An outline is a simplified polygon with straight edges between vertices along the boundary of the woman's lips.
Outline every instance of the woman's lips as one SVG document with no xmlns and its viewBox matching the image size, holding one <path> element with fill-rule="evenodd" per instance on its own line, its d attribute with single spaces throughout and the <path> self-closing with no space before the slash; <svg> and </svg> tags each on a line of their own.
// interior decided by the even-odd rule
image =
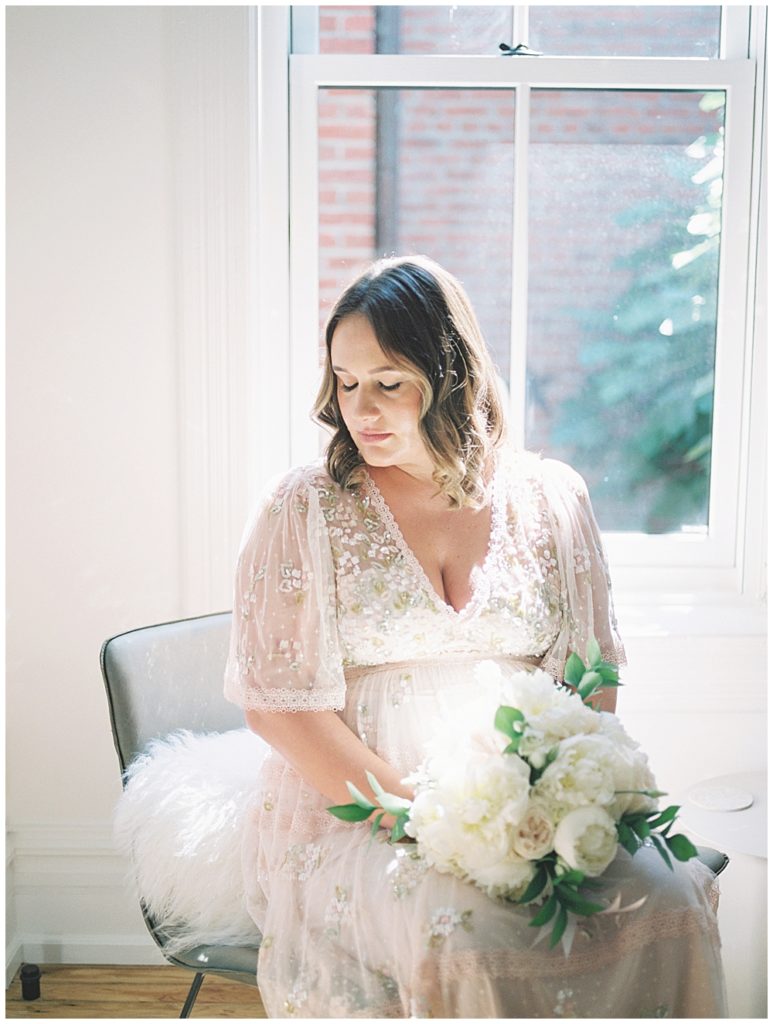
<svg viewBox="0 0 773 1024">
<path fill-rule="evenodd" d="M 390 433 L 372 433 L 360 432 L 359 437 L 360 435 L 361 440 L 367 443 L 374 443 L 385 440 L 393 435 Z"/>
</svg>

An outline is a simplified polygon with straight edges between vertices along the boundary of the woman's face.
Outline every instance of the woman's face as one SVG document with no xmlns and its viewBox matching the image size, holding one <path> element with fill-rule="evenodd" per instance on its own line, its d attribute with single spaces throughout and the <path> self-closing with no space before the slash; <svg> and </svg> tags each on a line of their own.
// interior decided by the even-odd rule
<svg viewBox="0 0 773 1024">
<path fill-rule="evenodd" d="M 421 397 L 415 376 L 393 364 L 381 348 L 369 322 L 363 315 L 353 314 L 341 320 L 334 332 L 331 345 L 331 361 L 336 380 L 337 397 L 344 421 L 351 436 L 366 464 L 376 467 L 395 466 L 418 478 L 431 478 L 433 465 L 419 431 L 419 416 Z"/>
</svg>

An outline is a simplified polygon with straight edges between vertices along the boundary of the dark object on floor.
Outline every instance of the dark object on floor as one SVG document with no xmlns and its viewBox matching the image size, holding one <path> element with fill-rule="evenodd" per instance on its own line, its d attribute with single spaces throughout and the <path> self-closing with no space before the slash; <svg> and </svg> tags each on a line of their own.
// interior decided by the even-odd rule
<svg viewBox="0 0 773 1024">
<path fill-rule="evenodd" d="M 40 981 L 41 974 L 40 969 L 37 964 L 24 964 L 21 968 L 20 974 L 22 994 L 22 998 L 27 1001 L 31 1001 L 39 998 L 41 994 Z"/>
</svg>

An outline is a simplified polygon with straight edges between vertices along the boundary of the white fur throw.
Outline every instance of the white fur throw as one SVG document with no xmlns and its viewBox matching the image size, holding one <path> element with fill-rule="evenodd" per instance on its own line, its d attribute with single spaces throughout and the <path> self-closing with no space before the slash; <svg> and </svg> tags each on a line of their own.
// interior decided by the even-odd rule
<svg viewBox="0 0 773 1024">
<path fill-rule="evenodd" d="M 257 945 L 260 935 L 245 907 L 241 862 L 241 835 L 248 802 L 255 790 L 258 773 L 269 746 L 247 728 L 220 733 L 196 734 L 183 729 L 162 740 L 154 740 L 126 771 L 127 782 L 114 814 L 114 834 L 118 847 L 131 859 L 137 890 L 152 918 L 169 938 L 164 951 L 175 952 L 202 944 Z"/>
</svg>

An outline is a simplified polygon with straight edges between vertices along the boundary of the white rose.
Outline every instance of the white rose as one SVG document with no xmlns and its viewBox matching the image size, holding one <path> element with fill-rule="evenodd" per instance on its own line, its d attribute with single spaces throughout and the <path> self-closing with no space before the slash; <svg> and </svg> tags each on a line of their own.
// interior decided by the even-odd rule
<svg viewBox="0 0 773 1024">
<path fill-rule="evenodd" d="M 512 832 L 512 843 L 515 853 L 528 860 L 536 860 L 547 855 L 553 848 L 553 844 L 555 829 L 552 821 L 544 809 L 537 804 L 530 803 L 525 816 Z"/>
<path fill-rule="evenodd" d="M 568 866 L 592 877 L 600 876 L 615 857 L 618 844 L 617 831 L 613 819 L 603 808 L 588 806 L 570 812 L 559 824 L 555 832 L 554 846 L 557 853 Z"/>
</svg>

